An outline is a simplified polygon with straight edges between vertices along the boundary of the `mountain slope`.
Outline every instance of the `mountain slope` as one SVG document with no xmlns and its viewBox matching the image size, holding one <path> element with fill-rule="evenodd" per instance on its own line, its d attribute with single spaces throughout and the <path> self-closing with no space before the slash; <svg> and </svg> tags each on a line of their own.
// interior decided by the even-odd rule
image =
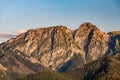
<svg viewBox="0 0 120 80">
<path fill-rule="evenodd" d="M 32 74 L 20 79 L 17 80 L 119 80 L 120 78 L 120 55 L 113 55 L 115 56 L 103 57 L 105 58 L 100 58 L 97 60 L 85 65 L 83 68 L 78 68 L 67 71 L 68 72 L 59 73 L 52 71 L 48 71 L 48 70 L 41 72 L 40 72 L 36 74 Z"/>
<path fill-rule="evenodd" d="M 0 71 L 1 75 L 0 76 L 0 80 L 2 79 L 5 80 L 10 80 L 15 78 L 22 77 L 29 74 L 38 72 L 45 69 L 44 68 L 42 65 L 30 62 L 29 60 L 25 59 L 23 55 L 21 54 L 18 55 L 11 51 L 5 51 L 1 49 L 0 52 L 0 54 L 3 56 L 0 56 Z"/>
<path fill-rule="evenodd" d="M 23 78 L 17 79 L 20 80 L 72 80 L 71 77 L 66 74 L 62 73 L 60 73 L 50 70 L 46 70 L 35 74 L 28 75 Z"/>
<path fill-rule="evenodd" d="M 106 57 L 102 58 L 97 59 L 99 60 L 93 61 L 93 62 L 86 65 L 82 68 L 79 68 L 68 71 L 67 74 L 71 75 L 69 76 L 74 76 L 72 77 L 77 79 L 75 80 L 119 80 L 120 78 L 120 55 L 115 55 L 113 56 Z"/>
</svg>

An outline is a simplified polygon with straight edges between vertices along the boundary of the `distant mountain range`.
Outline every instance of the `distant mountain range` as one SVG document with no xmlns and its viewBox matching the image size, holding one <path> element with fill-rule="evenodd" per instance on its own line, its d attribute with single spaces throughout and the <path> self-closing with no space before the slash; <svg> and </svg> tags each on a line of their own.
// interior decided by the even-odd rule
<svg viewBox="0 0 120 80">
<path fill-rule="evenodd" d="M 101 31 L 94 25 L 90 23 L 84 22 L 78 29 L 74 30 L 68 29 L 67 27 L 63 26 L 56 26 L 45 28 L 31 29 L 24 33 L 19 35 L 15 38 L 13 38 L 4 43 L 0 44 L 0 79 L 3 80 L 10 80 L 14 79 L 23 80 L 108 80 L 112 79 L 113 80 L 120 79 L 119 74 L 120 76 L 120 31 L 115 31 L 107 33 Z"/>
</svg>

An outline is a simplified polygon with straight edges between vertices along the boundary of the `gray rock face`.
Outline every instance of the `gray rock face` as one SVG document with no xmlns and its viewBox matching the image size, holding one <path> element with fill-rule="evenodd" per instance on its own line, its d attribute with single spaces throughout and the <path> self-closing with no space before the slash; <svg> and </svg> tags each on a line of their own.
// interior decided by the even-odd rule
<svg viewBox="0 0 120 80">
<path fill-rule="evenodd" d="M 13 38 L 2 44 L 2 49 L 10 51 L 17 55 L 22 55 L 24 58 L 25 59 L 35 64 L 35 63 L 43 65 L 45 67 L 46 67 L 50 68 L 54 70 L 63 71 L 72 68 L 81 67 L 88 63 L 93 61 L 103 56 L 110 55 L 108 54 L 111 50 L 114 53 L 118 52 L 119 54 L 120 50 L 120 33 L 114 35 L 114 36 L 101 31 L 94 25 L 90 23 L 83 23 L 78 29 L 74 30 L 68 29 L 67 27 L 63 26 L 58 26 L 46 28 L 31 29 L 25 33 L 19 35 L 15 38 Z M 112 49 L 111 45 L 114 45 L 114 48 L 116 49 Z"/>
</svg>

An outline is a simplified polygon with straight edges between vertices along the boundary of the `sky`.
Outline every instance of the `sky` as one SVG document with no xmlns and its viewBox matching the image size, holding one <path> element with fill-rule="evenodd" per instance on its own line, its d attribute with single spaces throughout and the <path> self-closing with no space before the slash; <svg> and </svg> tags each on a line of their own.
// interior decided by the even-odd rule
<svg viewBox="0 0 120 80">
<path fill-rule="evenodd" d="M 47 27 L 59 25 L 63 25 L 73 30 L 77 29 L 82 23 L 86 22 L 90 22 L 94 24 L 100 29 L 103 31 L 107 32 L 111 31 L 120 30 L 120 0 L 0 0 L 0 42 L 6 41 L 12 37 L 14 37 L 19 34 L 26 31 L 26 30 L 39 28 L 42 27 Z"/>
</svg>

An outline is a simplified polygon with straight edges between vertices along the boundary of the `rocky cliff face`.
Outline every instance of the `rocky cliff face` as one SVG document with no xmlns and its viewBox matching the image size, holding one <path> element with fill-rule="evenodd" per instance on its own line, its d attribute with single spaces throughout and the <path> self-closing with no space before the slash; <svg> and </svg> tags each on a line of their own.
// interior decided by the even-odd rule
<svg viewBox="0 0 120 80">
<path fill-rule="evenodd" d="M 90 23 L 83 23 L 78 29 L 74 30 L 68 29 L 67 27 L 63 26 L 58 26 L 46 28 L 31 29 L 25 33 L 19 35 L 15 38 L 13 38 L 2 44 L 1 47 L 4 51 L 10 51 L 14 54 L 18 56 L 22 56 L 22 59 L 29 61 L 34 64 L 39 64 L 44 66 L 45 67 L 53 69 L 53 70 L 62 71 L 66 70 L 71 68 L 82 67 L 86 64 L 91 62 L 99 58 L 99 57 L 108 56 L 111 50 L 111 54 L 120 53 L 120 32 L 118 31 L 117 33 L 115 32 L 106 33 L 101 31 L 94 25 Z"/>
<path fill-rule="evenodd" d="M 108 54 L 107 55 L 111 54 L 115 54 L 118 53 L 119 55 L 120 51 L 120 31 L 112 31 L 114 32 L 109 32 L 108 35 L 110 36 L 109 41 L 108 45 L 109 44 L 108 46 L 109 48 L 107 52 Z"/>
</svg>

